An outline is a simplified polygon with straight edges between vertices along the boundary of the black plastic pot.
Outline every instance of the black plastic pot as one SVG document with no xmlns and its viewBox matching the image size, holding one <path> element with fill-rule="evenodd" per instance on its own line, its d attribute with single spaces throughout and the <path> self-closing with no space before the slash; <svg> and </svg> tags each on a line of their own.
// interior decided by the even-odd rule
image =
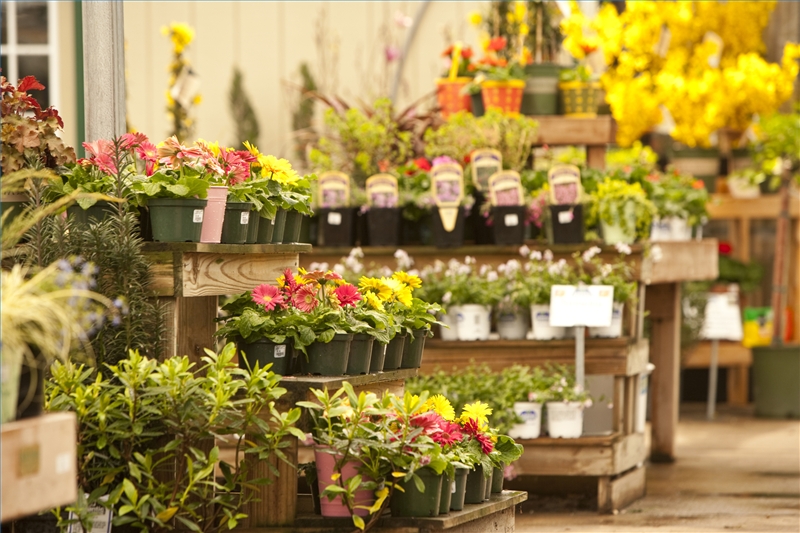
<svg viewBox="0 0 800 533">
<path fill-rule="evenodd" d="M 492 480 L 493 476 L 491 474 L 489 477 L 485 479 L 484 492 L 484 501 L 488 501 L 489 500 L 491 496 L 492 486 Z"/>
<path fill-rule="evenodd" d="M 315 342 L 307 347 L 307 356 L 300 354 L 299 359 L 300 373 L 307 374 L 329 376 L 344 375 L 346 372 L 350 348 L 350 344 L 352 339 L 352 334 L 338 334 L 328 343 Z"/>
<path fill-rule="evenodd" d="M 257 363 L 262 368 L 271 363 L 272 365 L 271 369 L 274 373 L 285 376 L 291 375 L 292 371 L 292 347 L 287 344 L 277 344 L 272 342 L 267 339 L 262 339 L 251 343 L 247 343 L 241 340 L 236 344 L 239 351 L 239 367 L 245 369 L 248 362 L 251 368 Z"/>
<path fill-rule="evenodd" d="M 434 517 L 439 515 L 442 476 L 426 466 L 414 473 L 421 478 L 424 485 L 424 493 L 418 490 L 413 479 L 406 482 L 401 479 L 396 481 L 403 491 L 395 490 L 391 498 L 390 507 L 392 517 Z"/>
<path fill-rule="evenodd" d="M 440 498 L 439 515 L 448 514 L 450 510 L 452 497 L 455 486 L 455 481 L 454 477 L 449 476 L 445 473 L 442 478 Z"/>
<path fill-rule="evenodd" d="M 29 201 L 29 196 L 26 194 L 19 193 L 21 194 L 2 195 L 0 202 L 0 216 L 10 211 L 10 213 L 6 219 L 6 225 L 10 224 L 15 218 L 21 214 Z"/>
<path fill-rule="evenodd" d="M 273 232 L 270 241 L 273 244 L 279 244 L 283 243 L 285 226 L 287 211 L 279 208 L 276 213 L 275 222 L 273 226 Z"/>
<path fill-rule="evenodd" d="M 375 338 L 367 334 L 354 334 L 351 342 L 346 371 L 346 375 L 353 375 L 366 374 L 370 372 L 370 365 L 373 346 Z"/>
<path fill-rule="evenodd" d="M 248 225 L 246 243 L 249 244 L 253 244 L 257 242 L 258 236 L 258 232 L 261 218 L 256 211 L 251 211 Z"/>
<path fill-rule="evenodd" d="M 373 343 L 370 362 L 369 373 L 375 373 L 383 371 L 387 349 L 387 345 L 377 341 Z"/>
<path fill-rule="evenodd" d="M 504 475 L 503 470 L 499 468 L 494 468 L 493 470 L 491 486 L 491 493 L 496 494 L 501 493 L 503 489 Z"/>
<path fill-rule="evenodd" d="M 372 207 L 366 212 L 368 241 L 369 246 L 398 246 L 400 242 L 400 236 L 402 213 L 400 208 L 376 208 Z"/>
<path fill-rule="evenodd" d="M 247 240 L 249 223 L 253 204 L 250 202 L 239 202 L 227 200 L 221 238 L 221 243 L 228 244 L 244 244 Z"/>
<path fill-rule="evenodd" d="M 558 111 L 558 88 L 559 74 L 563 67 L 553 63 L 530 64 L 525 68 L 527 77 L 521 105 L 521 113 L 527 115 L 555 115 Z"/>
<path fill-rule="evenodd" d="M 458 467 L 455 470 L 455 491 L 451 494 L 450 509 L 455 511 L 459 511 L 463 510 L 465 499 L 466 488 L 468 475 L 470 471 L 468 468 Z"/>
<path fill-rule="evenodd" d="M 403 355 L 407 334 L 398 334 L 390 341 L 387 347 L 383 368 L 384 371 L 400 369 L 402 363 Z"/>
<path fill-rule="evenodd" d="M 303 216 L 303 223 L 301 229 L 300 242 L 315 245 L 317 244 L 318 224 L 318 217 L 314 216 Z"/>
<path fill-rule="evenodd" d="M 351 208 L 342 208 L 338 209 L 320 209 L 317 241 L 319 246 L 329 246 L 352 247 L 355 239 L 354 230 L 355 209 Z"/>
<path fill-rule="evenodd" d="M 572 205 L 549 205 L 548 240 L 553 244 L 576 244 L 585 242 L 584 227 L 583 208 L 582 204 L 576 204 Z"/>
<path fill-rule="evenodd" d="M 138 216 L 140 235 L 143 241 L 149 242 L 153 241 L 153 235 L 151 222 L 149 213 L 149 209 L 145 206 L 140 206 L 138 209 Z"/>
<path fill-rule="evenodd" d="M 485 195 L 480 191 L 475 190 L 473 194 L 475 198 L 475 202 L 474 206 L 466 220 L 466 228 L 465 241 L 474 240 L 475 244 L 493 244 L 493 237 L 492 228 L 490 224 L 489 218 L 482 213 L 479 207 L 485 203 L 487 199 Z"/>
<path fill-rule="evenodd" d="M 485 114 L 485 110 L 483 102 L 482 92 L 478 91 L 477 93 L 471 94 L 472 114 L 476 117 L 480 117 Z"/>
<path fill-rule="evenodd" d="M 261 244 L 267 244 L 271 243 L 274 230 L 275 226 L 275 219 L 271 219 L 262 217 L 259 217 L 258 229 L 257 234 L 256 243 Z"/>
<path fill-rule="evenodd" d="M 300 242 L 300 235 L 302 227 L 302 222 L 304 217 L 303 214 L 295 210 L 291 210 L 286 213 L 286 220 L 284 230 L 284 234 L 283 243 L 296 243 Z"/>
<path fill-rule="evenodd" d="M 469 471 L 467 476 L 464 503 L 469 504 L 478 504 L 484 501 L 486 482 L 487 480 L 483 473 L 483 468 L 481 465 L 477 465 Z"/>
<path fill-rule="evenodd" d="M 354 210 L 354 244 L 358 246 L 365 246 L 369 245 L 368 222 L 366 211 L 362 212 L 361 208 L 359 208 Z"/>
<path fill-rule="evenodd" d="M 442 248 L 445 247 L 458 247 L 463 245 L 464 241 L 465 218 L 463 209 L 459 207 L 456 223 L 453 231 L 448 232 L 444 229 L 438 209 L 434 208 L 431 213 L 432 239 L 434 246 Z"/>
<path fill-rule="evenodd" d="M 148 201 L 148 206 L 153 234 L 153 240 L 160 242 L 199 242 L 201 236 L 203 212 L 208 200 L 202 199 L 183 199 L 153 198 Z"/>
<path fill-rule="evenodd" d="M 68 216 L 73 216 L 76 224 L 82 225 L 86 225 L 103 221 L 110 214 L 112 214 L 117 210 L 113 203 L 106 201 L 97 201 L 95 204 L 86 209 L 81 208 L 78 204 L 74 204 L 66 209 Z"/>
<path fill-rule="evenodd" d="M 414 339 L 411 335 L 407 335 L 404 344 L 400 368 L 420 368 L 424 348 L 425 340 L 429 332 L 427 329 L 413 330 Z"/>
<path fill-rule="evenodd" d="M 418 220 L 413 221 L 401 216 L 401 239 L 403 245 L 427 245 L 431 244 L 432 237 L 431 230 L 431 213 L 427 213 Z"/>
<path fill-rule="evenodd" d="M 525 224 L 526 206 L 494 206 L 491 212 L 492 223 L 493 243 L 499 245 L 520 245 L 524 243 L 525 237 Z"/>
</svg>

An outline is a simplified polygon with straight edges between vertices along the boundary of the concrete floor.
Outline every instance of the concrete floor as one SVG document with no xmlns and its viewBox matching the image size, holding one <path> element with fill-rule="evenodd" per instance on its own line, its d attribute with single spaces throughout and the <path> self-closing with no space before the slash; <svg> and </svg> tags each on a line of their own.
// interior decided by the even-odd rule
<svg viewBox="0 0 800 533">
<path fill-rule="evenodd" d="M 677 461 L 673 464 L 648 464 L 647 479 L 647 495 L 616 515 L 600 515 L 592 511 L 558 512 L 532 511 L 523 504 L 516 518 L 516 532 L 648 532 L 652 531 L 701 532 L 800 532 L 800 421 L 755 419 L 748 410 L 723 409 L 714 422 L 705 420 L 704 405 L 683 405 L 677 436 Z"/>
</svg>

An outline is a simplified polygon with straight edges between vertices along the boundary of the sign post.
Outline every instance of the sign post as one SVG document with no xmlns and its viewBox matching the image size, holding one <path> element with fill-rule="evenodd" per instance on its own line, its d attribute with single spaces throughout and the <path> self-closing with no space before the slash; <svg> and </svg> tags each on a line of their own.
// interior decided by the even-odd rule
<svg viewBox="0 0 800 533">
<path fill-rule="evenodd" d="M 700 337 L 711 341 L 711 346 L 707 408 L 707 420 L 713 420 L 715 416 L 715 407 L 717 391 L 718 373 L 719 340 L 739 341 L 743 340 L 743 329 L 739 305 L 738 288 L 724 293 L 709 293 L 705 311 L 705 317 Z"/>
</svg>

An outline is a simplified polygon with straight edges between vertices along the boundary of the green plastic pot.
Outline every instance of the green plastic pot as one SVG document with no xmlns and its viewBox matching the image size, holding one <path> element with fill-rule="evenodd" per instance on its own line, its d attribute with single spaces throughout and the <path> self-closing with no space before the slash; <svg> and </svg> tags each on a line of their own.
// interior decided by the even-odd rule
<svg viewBox="0 0 800 533">
<path fill-rule="evenodd" d="M 457 467 L 455 470 L 455 491 L 451 493 L 450 510 L 459 511 L 463 510 L 465 499 L 467 480 L 470 469 L 462 467 Z"/>
<path fill-rule="evenodd" d="M 445 473 L 442 477 L 439 511 L 439 515 L 448 514 L 451 508 L 451 503 L 453 492 L 455 492 L 455 476 L 449 476 Z"/>
<path fill-rule="evenodd" d="M 350 344 L 352 340 L 352 334 L 336 334 L 332 340 L 328 343 L 314 342 L 306 348 L 307 352 L 307 356 L 299 355 L 301 373 L 328 376 L 342 375 L 346 373 L 350 348 Z"/>
<path fill-rule="evenodd" d="M 384 371 L 391 370 L 395 370 L 400 368 L 402 363 L 405 344 L 407 334 L 398 335 L 398 334 L 390 341 L 387 347 L 383 368 Z"/>
<path fill-rule="evenodd" d="M 778 418 L 800 418 L 800 344 L 779 346 L 762 346 L 753 348 L 753 385 L 755 412 L 757 417 Z"/>
<path fill-rule="evenodd" d="M 240 368 L 246 369 L 248 362 L 251 368 L 257 363 L 263 369 L 267 364 L 272 364 L 271 370 L 275 373 L 284 376 L 291 375 L 292 349 L 288 344 L 277 344 L 267 339 L 262 339 L 251 343 L 247 343 L 241 340 L 236 344 L 239 351 L 239 364 Z"/>
<path fill-rule="evenodd" d="M 287 212 L 283 209 L 278 209 L 276 214 L 272 237 L 270 242 L 273 244 L 279 244 L 283 243 L 285 227 L 286 218 Z"/>
<path fill-rule="evenodd" d="M 483 475 L 483 468 L 481 465 L 477 465 L 469 471 L 467 476 L 464 503 L 469 504 L 481 504 L 484 500 L 487 478 Z"/>
<path fill-rule="evenodd" d="M 491 486 L 491 493 L 496 494 L 501 493 L 503 489 L 504 475 L 503 470 L 499 468 L 494 468 L 493 470 Z"/>
<path fill-rule="evenodd" d="M 354 334 L 351 343 L 346 372 L 347 375 L 356 375 L 369 373 L 373 345 L 375 338 L 367 334 Z"/>
<path fill-rule="evenodd" d="M 479 91 L 470 95 L 472 107 L 472 114 L 476 117 L 481 117 L 485 114 L 485 110 L 483 102 L 482 92 L 479 89 Z"/>
<path fill-rule="evenodd" d="M 303 218 L 303 214 L 295 210 L 287 211 L 285 222 L 283 243 L 296 243 L 300 242 L 300 235 L 302 227 Z"/>
<path fill-rule="evenodd" d="M 485 501 L 489 500 L 491 496 L 492 482 L 492 475 L 491 475 L 485 479 L 484 488 L 484 496 L 483 500 Z"/>
<path fill-rule="evenodd" d="M 376 341 L 373 343 L 370 362 L 369 373 L 375 373 L 383 371 L 384 367 L 387 348 L 387 344 Z"/>
<path fill-rule="evenodd" d="M 247 240 L 249 223 L 253 204 L 250 202 L 238 202 L 229 200 L 226 204 L 225 211 L 225 216 L 222 231 L 221 243 L 228 244 L 244 244 Z"/>
<path fill-rule="evenodd" d="M 554 63 L 531 64 L 525 68 L 527 76 L 522 100 L 521 113 L 527 115 L 556 115 L 558 111 L 558 85 L 559 77 L 562 67 Z"/>
<path fill-rule="evenodd" d="M 275 219 L 271 219 L 263 217 L 259 217 L 258 230 L 257 232 L 256 243 L 261 244 L 267 244 L 271 243 L 275 225 Z"/>
<path fill-rule="evenodd" d="M 404 343 L 400 368 L 420 368 L 424 348 L 425 340 L 430 331 L 426 329 L 413 330 L 414 339 L 410 335 L 406 335 Z"/>
<path fill-rule="evenodd" d="M 113 214 L 114 207 L 112 203 L 107 201 L 97 201 L 95 204 L 86 209 L 81 208 L 78 204 L 74 204 L 66 209 L 68 216 L 73 216 L 76 224 L 87 226 L 92 220 L 95 222 L 102 222 L 109 214 Z"/>
<path fill-rule="evenodd" d="M 420 477 L 424 485 L 424 493 L 418 490 L 413 479 L 408 481 L 398 480 L 398 484 L 404 491 L 395 490 L 391 498 L 390 507 L 392 517 L 433 517 L 438 516 L 440 507 L 441 486 L 443 476 L 426 467 L 416 471 L 416 475 Z"/>
<path fill-rule="evenodd" d="M 257 242 L 258 236 L 258 232 L 260 224 L 261 218 L 256 211 L 251 211 L 248 226 L 246 244 L 253 244 Z"/>
<path fill-rule="evenodd" d="M 204 209 L 207 203 L 205 199 L 161 198 L 153 198 L 148 201 L 148 205 L 154 241 L 163 242 L 200 242 Z"/>
<path fill-rule="evenodd" d="M 2 195 L 0 202 L 0 216 L 11 210 L 4 224 L 9 225 L 17 217 L 21 214 L 29 200 L 29 196 L 26 194 L 21 193 L 17 194 Z"/>
</svg>

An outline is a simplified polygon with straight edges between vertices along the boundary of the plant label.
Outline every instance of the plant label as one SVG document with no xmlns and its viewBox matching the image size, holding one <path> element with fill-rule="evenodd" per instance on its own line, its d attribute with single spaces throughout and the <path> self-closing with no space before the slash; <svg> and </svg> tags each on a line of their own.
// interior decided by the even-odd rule
<svg viewBox="0 0 800 533">
<path fill-rule="evenodd" d="M 515 227 L 519 225 L 519 216 L 515 213 L 511 213 L 504 216 L 504 223 L 505 227 Z"/>
<path fill-rule="evenodd" d="M 471 171 L 473 183 L 479 191 L 489 191 L 489 180 L 491 176 L 498 172 L 502 171 L 502 155 L 499 151 L 492 149 L 481 149 L 473 151 L 470 155 Z"/>
<path fill-rule="evenodd" d="M 571 209 L 567 211 L 563 211 L 558 213 L 558 222 L 561 224 L 567 224 L 571 223 L 574 219 L 574 213 Z"/>
<path fill-rule="evenodd" d="M 613 309 L 613 301 L 614 287 L 607 285 L 554 285 L 551 289 L 550 312 L 550 326 L 561 327 L 585 326 L 592 327 L 607 327 L 611 325 Z"/>
<path fill-rule="evenodd" d="M 184 67 L 179 74 L 173 86 L 170 91 L 170 96 L 185 109 L 190 109 L 199 90 L 200 86 L 200 77 L 189 67 Z"/>
<path fill-rule="evenodd" d="M 244 211 L 246 212 L 241 212 L 240 217 L 240 225 L 247 225 L 249 222 L 250 212 L 248 211 Z"/>
<path fill-rule="evenodd" d="M 743 331 L 741 313 L 739 305 L 738 291 L 730 291 L 725 293 L 709 293 L 705 311 L 705 318 L 700 335 L 702 339 L 739 341 L 743 340 Z"/>
<path fill-rule="evenodd" d="M 195 209 L 193 212 L 193 223 L 202 223 L 203 221 L 204 210 L 202 209 Z"/>
<path fill-rule="evenodd" d="M 274 358 L 284 358 L 286 355 L 286 345 L 276 345 L 274 348 L 274 355 L 273 353 Z"/>
<path fill-rule="evenodd" d="M 443 227 L 448 232 L 452 232 L 455 228 L 460 207 L 464 194 L 463 171 L 459 165 L 454 163 L 445 163 L 433 167 L 431 171 L 431 178 L 432 194 L 439 211 Z"/>
<path fill-rule="evenodd" d="M 582 192 L 580 173 L 580 169 L 574 165 L 556 165 L 549 170 L 548 175 L 548 182 L 550 186 L 550 203 L 553 205 L 573 205 L 579 203 Z"/>
<path fill-rule="evenodd" d="M 452 480 L 450 490 L 451 494 L 457 493 L 456 492 L 456 482 Z"/>
<path fill-rule="evenodd" d="M 337 212 L 329 212 L 327 216 L 327 223 L 333 226 L 337 226 L 341 225 L 342 221 L 342 217 L 341 213 Z"/>
<path fill-rule="evenodd" d="M 350 179 L 348 175 L 344 173 L 336 171 L 329 171 L 321 174 L 318 179 L 319 201 L 319 207 L 326 209 L 335 209 L 349 206 L 350 194 Z"/>
<path fill-rule="evenodd" d="M 494 174 L 489 178 L 489 195 L 490 201 L 493 206 L 519 206 L 524 204 L 524 195 L 520 176 L 516 171 L 511 170 L 507 171 L 501 171 Z"/>
<path fill-rule="evenodd" d="M 67 533 L 110 533 L 112 524 L 113 512 L 106 509 L 98 504 L 93 504 L 88 508 L 88 512 L 91 522 L 89 532 L 85 531 L 80 522 L 73 522 L 68 526 Z M 68 516 L 69 521 L 77 520 L 77 517 L 71 511 Z M 108 500 L 108 495 L 100 497 L 103 502 Z M 87 500 L 90 496 L 86 494 L 85 496 Z"/>
<path fill-rule="evenodd" d="M 389 174 L 376 174 L 366 180 L 366 184 L 367 202 L 370 207 L 383 208 L 397 208 L 399 201 L 399 191 L 397 178 Z"/>
</svg>

